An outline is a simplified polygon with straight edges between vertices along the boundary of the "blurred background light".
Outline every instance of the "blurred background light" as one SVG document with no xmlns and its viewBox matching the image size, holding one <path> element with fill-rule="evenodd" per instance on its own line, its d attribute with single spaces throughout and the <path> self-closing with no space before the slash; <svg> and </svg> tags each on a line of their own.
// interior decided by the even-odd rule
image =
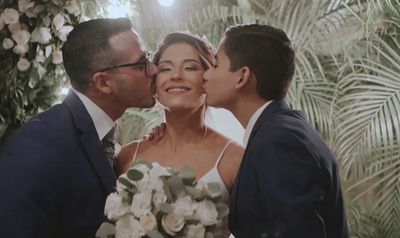
<svg viewBox="0 0 400 238">
<path fill-rule="evenodd" d="M 130 14 L 130 6 L 129 2 L 123 3 L 118 3 L 118 1 L 109 1 L 112 3 L 108 6 L 107 10 L 108 14 L 107 14 L 109 18 L 115 18 L 128 17 Z"/>
<path fill-rule="evenodd" d="M 165 7 L 167 7 L 171 6 L 174 2 L 174 0 L 158 0 L 159 4 Z"/>
</svg>

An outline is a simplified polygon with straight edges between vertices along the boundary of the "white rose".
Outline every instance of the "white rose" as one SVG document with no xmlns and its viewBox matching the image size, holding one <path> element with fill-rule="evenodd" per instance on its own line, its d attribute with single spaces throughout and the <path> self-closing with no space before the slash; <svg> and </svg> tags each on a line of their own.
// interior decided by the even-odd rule
<svg viewBox="0 0 400 238">
<path fill-rule="evenodd" d="M 152 164 L 152 168 L 149 173 L 151 179 L 152 178 L 157 178 L 163 176 L 170 176 L 172 173 L 171 169 L 167 167 L 164 167 L 159 164 L 155 162 L 153 163 Z"/>
<path fill-rule="evenodd" d="M 5 23 L 1 16 L 0 17 L 0 31 L 4 29 L 5 25 Z"/>
<path fill-rule="evenodd" d="M 104 211 L 104 213 L 110 221 L 115 221 L 117 220 L 124 215 L 129 213 L 130 211 L 129 206 L 123 203 L 121 197 L 116 193 L 112 193 L 110 194 L 109 194 L 106 200 Z"/>
<path fill-rule="evenodd" d="M 166 214 L 166 215 L 162 217 L 161 224 L 164 229 L 169 235 L 173 236 L 177 235 L 175 234 L 180 231 L 184 226 L 184 217 L 181 215 L 173 213 L 169 213 L 171 214 Z"/>
<path fill-rule="evenodd" d="M 157 223 L 156 218 L 152 213 L 148 213 L 147 215 L 141 217 L 140 220 L 141 227 L 146 231 L 155 230 L 157 227 Z"/>
<path fill-rule="evenodd" d="M 14 46 L 13 51 L 15 54 L 21 55 L 25 55 L 29 50 L 29 45 L 27 44 L 22 45 L 16 44 L 18 45 Z"/>
<path fill-rule="evenodd" d="M 138 193 L 134 195 L 132 199 L 131 208 L 130 208 L 133 214 L 138 218 L 143 216 L 147 214 L 152 210 L 151 205 L 152 197 L 150 192 L 145 192 L 141 193 Z"/>
<path fill-rule="evenodd" d="M 214 203 L 212 201 L 208 200 L 205 199 L 198 203 L 198 208 L 197 208 L 195 213 L 196 217 L 200 220 L 202 224 L 206 226 L 216 224 L 217 222 L 218 213 Z"/>
<path fill-rule="evenodd" d="M 34 29 L 31 36 L 31 42 L 37 42 L 43 44 L 47 44 L 52 38 L 50 31 L 50 28 L 44 27 L 38 27 Z"/>
<path fill-rule="evenodd" d="M 61 14 L 57 14 L 53 19 L 53 24 L 56 30 L 58 30 L 65 24 L 65 20 L 63 16 Z"/>
<path fill-rule="evenodd" d="M 185 227 L 185 237 L 190 238 L 204 238 L 205 236 L 205 231 L 206 231 L 204 226 L 200 224 L 195 224 L 197 225 L 192 224 Z"/>
<path fill-rule="evenodd" d="M 174 213 L 179 214 L 185 217 L 189 217 L 192 216 L 197 207 L 197 203 L 192 200 L 190 196 L 183 196 L 185 197 L 180 197 L 175 201 L 174 206 Z"/>
<path fill-rule="evenodd" d="M 5 8 L 1 16 L 4 21 L 5 24 L 14 24 L 18 22 L 19 18 L 19 12 L 17 10 L 10 8 Z"/>
<path fill-rule="evenodd" d="M 68 13 L 75 15 L 73 16 L 78 16 L 81 12 L 79 7 L 76 1 L 74 0 L 67 2 L 66 7 L 65 5 L 65 9 L 66 9 Z"/>
<path fill-rule="evenodd" d="M 145 232 L 138 220 L 136 220 L 133 216 L 129 215 L 126 215 L 119 219 L 116 223 L 116 232 L 115 237 L 118 238 L 137 238 L 141 237 L 145 235 Z"/>
<path fill-rule="evenodd" d="M 20 58 L 17 64 L 17 66 L 18 70 L 22 72 L 27 71 L 30 67 L 31 63 L 26 59 L 24 58 Z"/>
<path fill-rule="evenodd" d="M 61 64 L 63 62 L 62 51 L 61 51 L 58 49 L 57 49 L 53 51 L 52 56 L 52 63 L 55 64 Z"/>
<path fill-rule="evenodd" d="M 8 25 L 8 28 L 11 33 L 12 34 L 13 34 L 21 30 L 22 28 L 20 23 L 18 21 L 17 23 L 11 24 Z"/>
<path fill-rule="evenodd" d="M 67 40 L 67 37 L 69 33 L 73 30 L 73 27 L 68 25 L 67 26 L 63 26 L 59 29 L 58 34 L 58 38 L 64 42 Z"/>
<path fill-rule="evenodd" d="M 32 2 L 29 0 L 18 0 L 18 8 L 19 12 L 24 12 L 28 9 L 34 6 L 34 2 Z"/>
<path fill-rule="evenodd" d="M 156 191 L 153 195 L 152 201 L 155 206 L 159 206 L 161 204 L 166 202 L 167 200 L 167 196 L 164 191 Z"/>
<path fill-rule="evenodd" d="M 30 39 L 31 35 L 30 34 L 27 30 L 20 30 L 11 35 L 13 36 L 12 37 L 17 44 L 23 45 L 28 43 Z"/>
<path fill-rule="evenodd" d="M 148 189 L 150 189 L 156 191 L 163 191 L 163 187 L 164 183 L 162 180 L 163 179 L 157 178 L 149 178 L 148 185 Z"/>
<path fill-rule="evenodd" d="M 12 48 L 14 46 L 14 42 L 13 40 L 9 38 L 5 38 L 3 41 L 3 48 L 7 50 Z"/>
</svg>

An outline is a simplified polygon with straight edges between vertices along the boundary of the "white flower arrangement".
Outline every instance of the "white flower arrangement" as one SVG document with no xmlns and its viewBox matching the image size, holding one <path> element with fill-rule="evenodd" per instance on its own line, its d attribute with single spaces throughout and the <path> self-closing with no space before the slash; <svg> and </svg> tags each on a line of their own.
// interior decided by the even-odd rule
<svg viewBox="0 0 400 238">
<path fill-rule="evenodd" d="M 161 166 L 157 163 L 151 163 L 144 161 L 139 161 L 125 173 L 118 178 L 116 188 L 116 192 L 110 194 L 107 198 L 105 208 L 105 214 L 111 222 L 106 222 L 101 225 L 96 234 L 96 237 L 114 237 L 119 238 L 148 237 L 152 238 L 169 237 L 188 237 L 192 238 L 205 237 L 213 237 L 217 224 L 221 224 L 223 219 L 228 215 L 228 207 L 221 201 L 219 184 L 215 183 L 203 184 L 196 181 L 195 174 L 193 170 L 187 167 L 179 172 L 174 171 L 173 169 Z"/>
<path fill-rule="evenodd" d="M 5 37 L 0 38 L 2 41 L 3 50 L 8 50 L 16 55 L 20 58 L 17 64 L 17 69 L 21 72 L 27 71 L 26 67 L 18 67 L 22 59 L 24 66 L 33 66 L 40 80 L 45 74 L 39 72 L 43 68 L 54 71 L 54 68 L 62 63 L 62 57 L 60 49 L 63 43 L 66 39 L 67 34 L 73 29 L 73 26 L 85 17 L 82 10 L 82 6 L 79 1 L 73 0 L 64 1 L 60 0 L 44 1 L 19 0 L 4 9 L 0 16 L 0 29 Z M 50 58 L 48 62 L 46 59 L 34 62 L 38 53 L 42 51 L 49 45 L 54 53 L 46 56 Z M 27 65 L 25 61 L 31 61 Z M 55 64 L 53 66 L 48 64 Z"/>
<path fill-rule="evenodd" d="M 50 107 L 53 103 L 59 99 L 61 86 L 68 84 L 67 77 L 63 66 L 61 50 L 63 44 L 66 40 L 69 33 L 75 25 L 90 18 L 101 17 L 105 15 L 109 0 L 87 0 L 83 1 L 75 0 L 7 0 L 0 3 L 0 91 L 0 104 L 5 105 L 0 112 L 0 136 L 17 128 L 29 118 L 46 108 Z"/>
</svg>

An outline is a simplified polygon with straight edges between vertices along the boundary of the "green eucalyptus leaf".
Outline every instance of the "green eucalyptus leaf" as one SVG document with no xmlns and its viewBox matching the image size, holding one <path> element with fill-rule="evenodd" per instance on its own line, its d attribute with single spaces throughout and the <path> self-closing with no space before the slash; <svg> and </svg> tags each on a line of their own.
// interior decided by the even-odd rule
<svg viewBox="0 0 400 238">
<path fill-rule="evenodd" d="M 127 179 L 123 177 L 119 177 L 118 179 L 119 180 L 117 181 L 126 187 L 131 190 L 135 187 L 133 183 L 132 183 Z"/>
<path fill-rule="evenodd" d="M 182 179 L 184 184 L 189 186 L 193 184 L 196 179 L 196 173 L 194 169 L 190 167 L 186 166 L 178 173 L 179 178 L 181 178 Z"/>
<path fill-rule="evenodd" d="M 163 204 L 160 204 L 160 211 L 166 214 L 172 213 L 174 210 L 174 209 L 173 205 L 165 203 L 161 203 Z"/>
<path fill-rule="evenodd" d="M 174 175 L 167 179 L 167 183 L 171 191 L 174 196 L 174 197 L 178 197 L 183 195 L 187 192 L 185 192 L 185 187 L 183 182 L 182 179 L 175 175 Z"/>
<path fill-rule="evenodd" d="M 130 180 L 134 181 L 138 181 L 142 179 L 144 176 L 142 172 L 133 168 L 132 168 L 127 171 L 127 176 Z"/>
</svg>

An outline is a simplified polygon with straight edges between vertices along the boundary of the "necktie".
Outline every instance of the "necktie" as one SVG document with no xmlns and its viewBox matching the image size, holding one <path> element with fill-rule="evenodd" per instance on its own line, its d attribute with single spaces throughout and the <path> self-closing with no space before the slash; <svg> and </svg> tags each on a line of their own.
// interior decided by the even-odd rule
<svg viewBox="0 0 400 238">
<path fill-rule="evenodd" d="M 105 152 L 106 158 L 110 164 L 110 165 L 113 169 L 113 161 L 115 149 L 115 137 L 114 139 L 115 125 L 105 136 L 102 141 L 102 144 L 104 148 Z"/>
</svg>

